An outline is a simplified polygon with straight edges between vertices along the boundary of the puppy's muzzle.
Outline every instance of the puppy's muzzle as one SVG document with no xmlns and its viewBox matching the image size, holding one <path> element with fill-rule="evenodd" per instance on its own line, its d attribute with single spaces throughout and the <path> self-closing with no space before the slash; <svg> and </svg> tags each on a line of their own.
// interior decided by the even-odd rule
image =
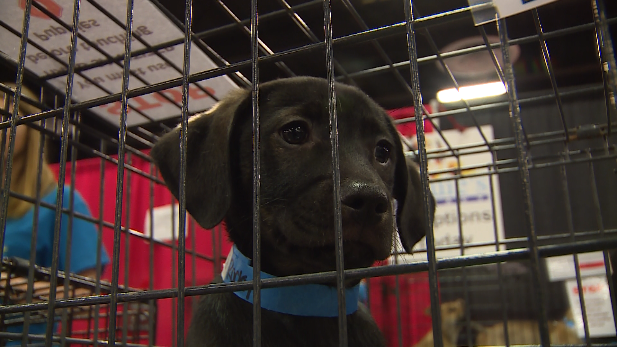
<svg viewBox="0 0 617 347">
<path fill-rule="evenodd" d="M 389 211 L 390 204 L 387 196 L 385 192 L 374 185 L 356 181 L 352 181 L 347 183 L 342 187 L 341 206 L 344 217 L 348 217 L 353 222 L 363 226 L 372 226 L 381 222 Z"/>
<path fill-rule="evenodd" d="M 341 208 L 343 227 L 343 236 L 345 243 L 346 262 L 350 260 L 352 264 L 384 259 L 390 254 L 393 217 L 390 200 L 385 190 L 376 184 L 358 180 L 352 180 L 343 182 L 341 189 Z"/>
</svg>

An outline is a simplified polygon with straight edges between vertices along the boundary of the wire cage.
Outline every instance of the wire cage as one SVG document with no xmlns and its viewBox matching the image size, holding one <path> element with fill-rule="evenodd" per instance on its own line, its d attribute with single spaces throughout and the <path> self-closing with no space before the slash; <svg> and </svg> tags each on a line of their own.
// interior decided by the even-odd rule
<svg viewBox="0 0 617 347">
<path fill-rule="evenodd" d="M 617 244 L 617 112 L 616 108 L 617 72 L 613 39 L 616 34 L 617 2 L 598 0 L 470 1 L 300 0 L 177 2 L 169 0 L 3 0 L 0 25 L 2 163 L 1 256 L 0 345 L 78 345 L 183 346 L 198 296 L 252 288 L 257 302 L 261 288 L 307 282 L 303 275 L 291 280 L 250 281 L 230 286 L 210 282 L 220 273 L 231 246 L 223 224 L 205 231 L 187 214 L 183 188 L 178 201 L 170 194 L 149 155 L 152 145 L 177 125 L 185 132 L 190 116 L 207 110 L 237 87 L 257 91 L 260 83 L 284 77 L 315 76 L 356 86 L 386 109 L 398 127 L 407 155 L 419 161 L 424 192 L 432 191 L 436 205 L 435 217 L 426 212 L 429 232 L 409 255 L 397 244 L 388 260 L 366 269 L 345 270 L 341 259 L 337 271 L 311 275 L 310 281 L 336 280 L 339 289 L 345 279 L 362 279 L 363 300 L 390 346 L 556 345 L 611 345 L 617 343 L 615 279 L 612 268 Z M 37 138 L 30 165 L 24 165 L 20 129 L 28 129 L 28 138 Z M 485 83 L 500 87 L 493 95 L 475 98 L 465 88 Z M 344 305 L 339 306 L 339 346 L 348 346 Z M 253 346 L 261 346 L 261 316 L 257 308 L 253 317 Z M 20 218 L 29 220 L 20 239 L 12 229 Z M 34 189 L 13 188 L 26 177 L 33 177 Z M 254 122 L 259 130 L 258 108 L 254 102 Z M 20 201 L 30 212 L 16 213 Z M 253 266 L 259 268 L 261 254 L 257 251 Z M 40 260 L 39 248 L 47 252 L 47 260 Z M 338 300 L 344 302 L 344 290 L 338 290 Z M 260 230 L 257 224 L 254 237 L 259 240 Z M 186 142 L 177 150 L 186 152 Z"/>
</svg>

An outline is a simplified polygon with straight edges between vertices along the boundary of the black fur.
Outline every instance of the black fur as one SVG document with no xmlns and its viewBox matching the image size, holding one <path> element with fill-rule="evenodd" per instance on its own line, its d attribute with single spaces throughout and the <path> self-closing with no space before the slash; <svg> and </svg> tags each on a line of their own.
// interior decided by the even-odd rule
<svg viewBox="0 0 617 347">
<path fill-rule="evenodd" d="M 262 271 L 278 276 L 285 276 L 335 270 L 333 192 L 327 85 L 324 79 L 302 77 L 274 81 L 260 85 L 261 173 L 261 201 Z M 398 133 L 386 112 L 358 89 L 337 83 L 336 87 L 339 130 L 340 174 L 345 267 L 350 268 L 367 267 L 391 254 L 395 223 L 404 247 L 408 251 L 426 234 L 419 171 L 411 159 L 405 159 Z M 187 209 L 202 227 L 211 228 L 224 220 L 231 240 L 244 255 L 252 256 L 252 114 L 250 91 L 241 89 L 225 99 L 214 109 L 191 120 L 188 127 L 186 190 Z M 192 321 L 187 340 L 188 346 L 250 346 L 252 342 L 252 306 L 230 292 L 202 297 Z M 262 310 L 262 346 L 338 346 L 337 318 L 299 317 Z M 161 138 L 150 153 L 171 191 L 177 198 L 179 186 L 179 128 Z M 384 346 L 384 340 L 366 308 L 362 306 L 357 312 L 347 317 L 349 346 Z M 282 130 L 292 122 L 303 125 L 310 133 L 305 143 L 291 144 L 285 140 Z M 395 222 L 392 203 L 395 198 L 399 204 Z M 383 148 L 389 149 L 389 159 L 384 162 Z M 352 286 L 358 282 L 350 282 L 345 285 Z"/>
</svg>

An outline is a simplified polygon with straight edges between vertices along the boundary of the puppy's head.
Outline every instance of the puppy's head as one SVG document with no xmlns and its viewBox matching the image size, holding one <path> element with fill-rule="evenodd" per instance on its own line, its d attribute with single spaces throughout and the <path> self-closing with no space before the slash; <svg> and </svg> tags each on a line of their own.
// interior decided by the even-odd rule
<svg viewBox="0 0 617 347">
<path fill-rule="evenodd" d="M 331 270 L 335 269 L 334 205 L 327 83 L 322 79 L 302 77 L 279 80 L 260 85 L 260 101 L 261 163 L 260 182 L 262 253 L 262 270 L 278 276 Z M 365 267 L 388 257 L 392 248 L 393 232 L 397 227 L 404 247 L 408 252 L 426 233 L 418 167 L 404 156 L 398 133 L 386 112 L 358 89 L 340 84 L 336 84 L 339 140 L 341 203 L 345 268 Z M 189 122 L 187 136 L 186 207 L 201 226 L 209 229 L 225 219 L 230 238 L 244 255 L 252 255 L 252 203 L 253 199 L 252 118 L 251 96 L 249 90 L 240 90 L 232 94 L 208 112 L 194 116 Z M 178 198 L 180 131 L 176 129 L 163 137 L 154 147 L 151 154 L 171 192 Z"/>
</svg>

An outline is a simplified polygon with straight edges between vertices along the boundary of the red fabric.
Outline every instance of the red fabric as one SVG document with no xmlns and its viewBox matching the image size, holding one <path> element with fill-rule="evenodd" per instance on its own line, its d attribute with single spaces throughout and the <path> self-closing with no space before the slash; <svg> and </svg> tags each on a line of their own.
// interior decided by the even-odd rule
<svg viewBox="0 0 617 347">
<path fill-rule="evenodd" d="M 414 117 L 415 113 L 414 107 L 407 107 L 403 108 L 390 110 L 388 112 L 391 117 L 396 120 L 400 119 L 404 119 Z M 416 133 L 416 125 L 415 121 L 411 122 L 400 123 L 396 125 L 397 129 L 402 135 L 408 138 L 413 137 Z M 424 126 L 425 132 L 433 132 L 433 127 L 431 122 L 427 120 L 424 120 Z M 432 112 L 429 104 L 424 106 L 428 112 Z"/>
<path fill-rule="evenodd" d="M 149 240 L 131 236 L 129 240 L 128 285 L 134 288 L 143 289 L 150 289 L 149 263 L 153 262 L 154 274 L 152 281 L 152 289 L 165 289 L 177 287 L 177 270 L 178 258 L 176 250 L 172 251 L 169 245 L 154 244 L 152 257 L 149 248 Z M 113 225 L 115 216 L 116 198 L 117 164 L 106 161 L 104 165 L 104 176 L 101 180 L 100 168 L 101 158 L 77 160 L 75 186 L 88 204 L 94 218 L 99 218 L 100 194 L 100 182 L 104 181 L 103 208 L 103 220 Z M 122 223 L 124 227 L 128 216 L 130 228 L 143 233 L 146 214 L 150 207 L 151 179 L 125 169 L 122 214 Z M 173 299 L 157 300 L 156 345 L 170 346 L 175 338 L 175 331 L 177 300 Z M 213 278 L 213 263 L 208 260 L 195 258 L 195 279 L 192 278 L 193 268 L 193 258 L 190 253 L 193 247 L 191 219 L 187 227 L 185 266 L 185 280 L 187 286 L 208 284 Z M 212 232 L 201 228 L 195 224 L 195 237 L 196 253 L 212 258 Z M 153 207 L 169 205 L 174 201 L 165 185 L 154 184 Z M 124 285 L 127 268 L 125 260 L 126 234 L 122 232 L 120 236 L 119 269 L 119 284 Z M 102 239 L 108 254 L 112 259 L 114 233 L 112 227 L 104 227 Z M 131 166 L 145 173 L 150 173 L 150 163 L 133 155 Z M 226 256 L 231 247 L 224 230 L 220 242 L 216 231 L 217 244 L 222 242 L 221 256 Z M 192 298 L 187 298 L 185 304 L 185 329 L 188 329 L 191 315 Z M 76 322 L 73 326 L 73 331 L 87 330 L 86 322 Z M 71 184 L 71 163 L 67 163 L 65 184 Z M 104 269 L 103 280 L 111 281 L 111 264 Z M 51 166 L 57 177 L 60 167 L 56 164 Z M 120 316 L 117 327 L 122 328 Z M 100 327 L 105 327 L 106 323 L 101 320 Z"/>
<path fill-rule="evenodd" d="M 397 307 L 400 307 L 402 346 L 413 346 L 422 339 L 431 328 L 431 317 L 425 312 L 430 305 L 428 278 L 427 273 L 398 275 L 400 299 L 400 305 L 396 302 L 396 280 L 394 276 L 374 278 L 370 279 L 370 307 L 371 313 L 387 341 L 387 346 L 394 347 L 399 347 L 399 332 Z"/>
</svg>

